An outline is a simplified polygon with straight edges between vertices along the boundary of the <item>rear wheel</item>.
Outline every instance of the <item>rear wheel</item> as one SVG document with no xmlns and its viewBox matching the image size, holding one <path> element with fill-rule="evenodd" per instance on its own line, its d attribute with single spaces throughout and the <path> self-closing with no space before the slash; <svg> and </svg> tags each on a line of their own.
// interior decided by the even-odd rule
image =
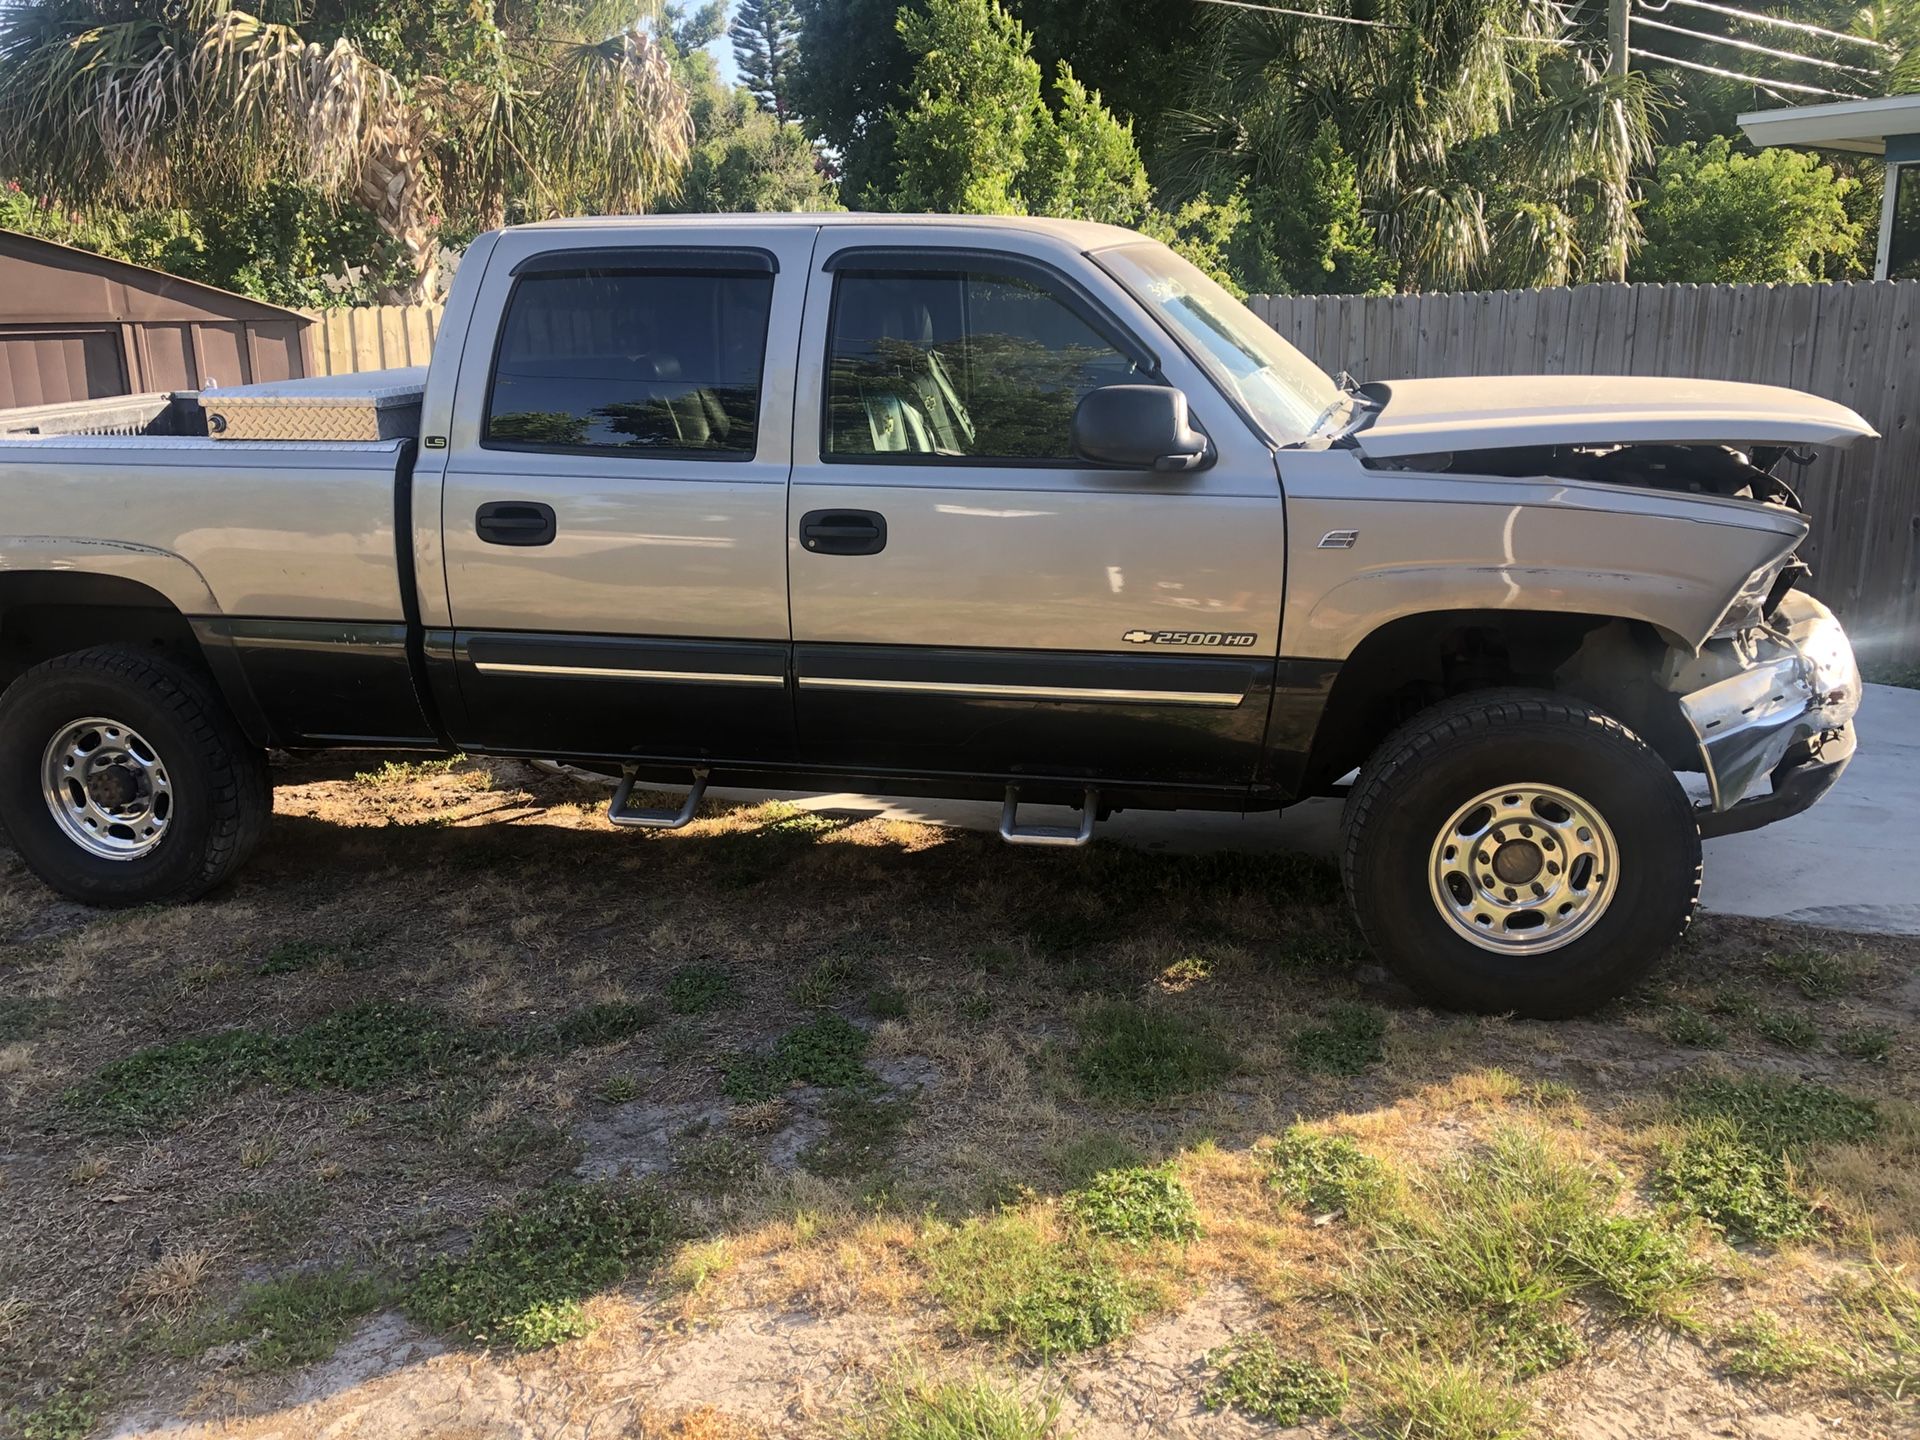
<svg viewBox="0 0 1920 1440">
<path fill-rule="evenodd" d="M 0 823 L 29 867 L 56 891 L 77 901 L 109 907 L 192 899 L 221 882 L 244 862 L 263 837 L 272 806 L 264 754 L 248 743 L 209 686 L 190 670 L 124 649 L 95 649 L 58 657 L 19 676 L 0 697 Z"/>
<path fill-rule="evenodd" d="M 1690 802 L 1668 765 L 1633 732 L 1594 708 L 1547 692 L 1501 691 L 1466 695 L 1423 712 L 1387 738 L 1365 767 L 1347 805 L 1343 872 L 1360 926 L 1379 956 L 1428 1001 L 1448 1008 L 1555 1018 L 1586 1013 L 1631 988 L 1684 932 L 1696 905 L 1700 873 L 1700 838 Z"/>
</svg>

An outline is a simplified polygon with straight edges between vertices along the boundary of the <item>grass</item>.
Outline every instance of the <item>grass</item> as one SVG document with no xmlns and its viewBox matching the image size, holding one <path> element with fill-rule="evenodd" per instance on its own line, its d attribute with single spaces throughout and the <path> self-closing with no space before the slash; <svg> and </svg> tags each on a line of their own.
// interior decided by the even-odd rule
<svg viewBox="0 0 1920 1440">
<path fill-rule="evenodd" d="M 56 1006 L 50 1001 L 29 998 L 0 999 L 0 1044 L 24 1041 L 38 1037 L 49 1026 L 56 1012 Z"/>
<path fill-rule="evenodd" d="M 1754 1023 L 1755 1032 L 1763 1038 L 1786 1049 L 1804 1051 L 1814 1049 L 1819 1043 L 1819 1028 L 1807 1017 L 1794 1011 L 1767 1011 L 1758 1016 Z"/>
<path fill-rule="evenodd" d="M 1570 1302 L 1626 1318 L 1683 1322 L 1685 1297 L 1705 1278 L 1683 1239 L 1650 1218 L 1619 1212 L 1620 1180 L 1529 1132 L 1509 1130 L 1481 1150 L 1413 1177 L 1406 1195 L 1367 1224 L 1370 1253 L 1349 1283 L 1353 1298 L 1375 1333 L 1417 1338 L 1424 1350 L 1450 1354 L 1523 1378 L 1556 1368 L 1581 1351 Z"/>
<path fill-rule="evenodd" d="M 1007 1214 L 970 1220 L 937 1234 L 925 1252 L 929 1290 L 962 1333 L 1001 1340 L 1032 1359 L 1043 1360 L 1096 1347 L 1124 1337 L 1154 1298 L 1146 1288 L 1122 1274 L 1101 1246 L 1052 1241 L 1027 1217 Z"/>
<path fill-rule="evenodd" d="M 1699 1011 L 1682 1007 L 1669 1011 L 1660 1025 L 1660 1034 L 1670 1043 L 1688 1048 L 1709 1049 L 1722 1049 L 1727 1045 L 1729 1037 L 1725 1030 Z"/>
<path fill-rule="evenodd" d="M 655 1024 L 661 1018 L 654 1004 L 643 1002 L 603 1002 L 577 1009 L 563 1016 L 538 1038 L 538 1043 L 557 1053 L 618 1043 Z"/>
<path fill-rule="evenodd" d="M 865 1416 L 845 1433 L 853 1440 L 1050 1440 L 1058 1435 L 1059 1399 L 1027 1400 L 1013 1387 L 979 1374 L 962 1379 L 934 1379 L 917 1375 L 891 1381 L 882 1387 Z"/>
<path fill-rule="evenodd" d="M 675 1172 L 689 1187 L 702 1194 L 718 1196 L 734 1192 L 749 1183 L 761 1172 L 762 1164 L 755 1149 L 739 1137 L 722 1132 L 698 1135 L 686 1139 L 674 1147 L 673 1162 Z"/>
<path fill-rule="evenodd" d="M 1844 1336 L 1844 1368 L 1853 1385 L 1879 1397 L 1910 1402 L 1920 1391 L 1920 1291 L 1900 1273 L 1876 1258 L 1871 1261 L 1864 1277 L 1843 1278 L 1833 1297 Z"/>
<path fill-rule="evenodd" d="M 838 1014 L 827 1012 L 781 1035 L 770 1052 L 746 1052 L 735 1056 L 723 1070 L 722 1091 L 731 1099 L 745 1104 L 769 1100 L 794 1084 L 849 1089 L 871 1085 L 875 1080 L 863 1060 L 871 1041 L 867 1032 Z"/>
<path fill-rule="evenodd" d="M 1193 1196 L 1177 1177 L 1171 1164 L 1108 1170 L 1063 1198 L 1063 1210 L 1088 1233 L 1140 1247 L 1157 1240 L 1185 1243 L 1198 1237 L 1199 1227 Z"/>
<path fill-rule="evenodd" d="M 1311 1073 L 1351 1076 L 1361 1074 L 1384 1058 L 1382 1043 L 1386 1032 L 1385 1015 L 1371 1007 L 1344 1003 L 1330 1008 L 1324 1024 L 1306 1027 L 1295 1034 L 1290 1043 L 1291 1056 L 1299 1067 Z"/>
<path fill-rule="evenodd" d="M 529 1350 L 583 1335 L 590 1329 L 579 1302 L 657 1260 L 678 1231 L 670 1201 L 656 1187 L 556 1184 L 487 1215 L 465 1255 L 438 1259 L 425 1268 L 406 1298 L 406 1310 L 418 1323 L 474 1343 Z"/>
<path fill-rule="evenodd" d="M 1383 1198 L 1390 1180 L 1384 1166 L 1346 1137 L 1325 1135 L 1295 1124 L 1264 1155 L 1271 1168 L 1271 1184 L 1283 1195 L 1316 1215 L 1348 1212 Z"/>
<path fill-rule="evenodd" d="M 374 770 L 356 773 L 354 778 L 357 783 L 377 788 L 397 788 L 448 774 L 467 758 L 463 753 L 428 760 L 412 761 L 387 760 Z"/>
<path fill-rule="evenodd" d="M 682 966 L 670 975 L 664 988 L 669 1010 L 678 1015 L 696 1015 L 736 1007 L 740 1002 L 740 989 L 732 973 L 723 967 L 705 962 Z"/>
<path fill-rule="evenodd" d="M 1402 1354 L 1385 1363 L 1377 1381 L 1381 1394 L 1376 1407 L 1374 1434 L 1385 1440 L 1527 1440 L 1531 1433 L 1529 1403 L 1502 1380 L 1471 1363 L 1437 1357 Z"/>
<path fill-rule="evenodd" d="M 1749 1141 L 1732 1121 L 1721 1119 L 1704 1123 L 1682 1139 L 1664 1147 L 1654 1173 L 1654 1193 L 1681 1212 L 1700 1219 L 1733 1240 L 1773 1243 L 1809 1238 L 1820 1230 L 1813 1205 L 1796 1190 L 1785 1156 Z"/>
<path fill-rule="evenodd" d="M 1125 1104 L 1145 1104 L 1190 1095 L 1217 1084 L 1235 1071 L 1236 1061 L 1231 1049 L 1208 1029 L 1180 1015 L 1116 1001 L 1097 1004 L 1080 1023 L 1081 1046 L 1075 1063 L 1082 1088 L 1090 1099 Z"/>
<path fill-rule="evenodd" d="M 233 1311 L 217 1320 L 189 1328 L 175 1349 L 194 1353 L 218 1345 L 243 1345 L 247 1371 L 275 1371 L 306 1365 L 329 1357 L 362 1318 L 390 1302 L 391 1287 L 379 1277 L 344 1267 L 293 1273 L 247 1287 Z"/>
<path fill-rule="evenodd" d="M 1207 1357 L 1215 1375 L 1202 1394 L 1203 1405 L 1216 1410 L 1230 1409 L 1282 1426 L 1296 1426 L 1312 1418 L 1331 1418 L 1341 1413 L 1349 1395 L 1347 1375 L 1313 1361 L 1284 1358 L 1271 1338 L 1260 1335 L 1238 1339 Z"/>
<path fill-rule="evenodd" d="M 1722 1337 L 1722 1368 L 1729 1374 L 1739 1378 L 1785 1380 L 1820 1366 L 1827 1359 L 1825 1349 L 1799 1328 L 1783 1324 L 1775 1315 L 1761 1312 L 1728 1330 Z"/>
<path fill-rule="evenodd" d="M 1835 1037 L 1835 1050 L 1848 1058 L 1871 1064 L 1884 1064 L 1890 1059 L 1897 1037 L 1896 1032 L 1888 1026 L 1867 1025 L 1845 1029 Z"/>
<path fill-rule="evenodd" d="M 1767 968 L 1778 977 L 1794 985 L 1806 999 L 1818 1001 L 1836 998 L 1851 988 L 1855 978 L 1854 967 L 1829 952 L 1812 947 L 1801 947 L 1768 955 L 1764 958 Z"/>
</svg>

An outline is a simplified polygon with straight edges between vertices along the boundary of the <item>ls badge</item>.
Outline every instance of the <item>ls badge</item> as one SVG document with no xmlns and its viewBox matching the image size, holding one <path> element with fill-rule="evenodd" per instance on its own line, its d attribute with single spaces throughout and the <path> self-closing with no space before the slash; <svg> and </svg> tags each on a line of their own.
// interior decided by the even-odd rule
<svg viewBox="0 0 1920 1440">
<path fill-rule="evenodd" d="M 1122 638 L 1125 643 L 1133 645 L 1161 645 L 1207 647 L 1249 648 L 1257 643 L 1257 632 L 1213 632 L 1135 629 L 1124 633 Z"/>
</svg>

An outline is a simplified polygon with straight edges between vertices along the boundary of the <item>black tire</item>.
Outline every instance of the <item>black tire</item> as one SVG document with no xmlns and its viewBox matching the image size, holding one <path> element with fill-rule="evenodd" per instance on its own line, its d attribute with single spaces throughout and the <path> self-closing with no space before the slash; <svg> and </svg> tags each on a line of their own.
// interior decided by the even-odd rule
<svg viewBox="0 0 1920 1440">
<path fill-rule="evenodd" d="M 1701 872 L 1701 842 L 1691 803 L 1668 764 L 1631 730 L 1591 706 L 1548 692 L 1501 690 L 1468 694 L 1431 707 L 1394 731 L 1367 762 L 1346 804 L 1342 874 L 1360 927 L 1377 955 L 1426 1001 L 1445 1009 L 1563 1019 L 1590 1012 L 1634 986 L 1684 933 L 1696 908 Z M 1545 953 L 1501 954 L 1457 933 L 1437 897 L 1441 836 L 1458 810 L 1493 790 L 1531 784 L 1558 787 L 1592 804 L 1617 844 L 1618 862 L 1610 898 L 1588 929 Z"/>
<path fill-rule="evenodd" d="M 20 675 L 0 696 L 0 824 L 29 868 L 58 893 L 84 903 L 111 908 L 192 900 L 224 881 L 252 854 L 264 836 L 273 804 L 264 752 L 249 743 L 206 680 L 181 666 L 126 649 L 96 648 L 56 657 Z M 114 718 L 134 730 L 162 757 L 173 791 L 165 829 L 152 849 L 136 858 L 107 858 L 91 854 L 62 830 L 42 792 L 42 765 L 48 747 L 65 726 L 89 717 Z"/>
</svg>

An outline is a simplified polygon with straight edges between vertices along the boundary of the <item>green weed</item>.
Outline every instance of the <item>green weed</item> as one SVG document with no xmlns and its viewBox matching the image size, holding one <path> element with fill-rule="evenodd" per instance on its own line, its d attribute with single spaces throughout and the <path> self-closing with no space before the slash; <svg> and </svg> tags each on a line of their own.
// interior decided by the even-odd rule
<svg viewBox="0 0 1920 1440">
<path fill-rule="evenodd" d="M 380 788 L 393 787 L 446 774 L 467 759 L 463 753 L 434 759 L 414 761 L 388 760 L 375 770 L 357 773 L 354 778 L 357 783 Z"/>
<path fill-rule="evenodd" d="M 1283 1426 L 1296 1426 L 1311 1418 L 1337 1416 L 1344 1407 L 1350 1390 L 1345 1374 L 1312 1361 L 1283 1359 L 1271 1338 L 1261 1335 L 1241 1339 L 1207 1356 L 1216 1376 L 1202 1393 L 1202 1403 L 1212 1410 L 1235 1409 L 1248 1415 Z"/>
<path fill-rule="evenodd" d="M 1384 1364 L 1378 1376 L 1377 1435 L 1392 1440 L 1527 1440 L 1531 1407 L 1505 1382 L 1472 1363 L 1405 1354 Z"/>
<path fill-rule="evenodd" d="M 837 952 L 822 957 L 809 966 L 792 984 L 793 1001 L 804 1008 L 821 1009 L 835 1003 L 849 987 L 861 979 L 865 965 L 861 958 L 849 953 Z"/>
<path fill-rule="evenodd" d="M 1358 1075 L 1383 1058 L 1382 1044 L 1386 1031 L 1385 1015 L 1371 1007 L 1354 1004 L 1332 1006 L 1327 1013 L 1327 1023 L 1302 1029 L 1292 1037 L 1290 1048 L 1295 1063 L 1308 1072 L 1341 1075 Z"/>
<path fill-rule="evenodd" d="M 762 1169 L 760 1158 L 751 1145 L 737 1137 L 726 1133 L 714 1133 L 689 1137 L 674 1148 L 673 1159 L 675 1171 L 690 1188 L 705 1195 L 720 1196 L 738 1191 L 752 1181 Z"/>
<path fill-rule="evenodd" d="M 1766 966 L 1777 976 L 1795 985 L 1808 1000 L 1829 1000 L 1846 992 L 1854 978 L 1853 968 L 1837 957 L 1818 949 L 1800 948 L 1788 952 L 1769 954 L 1765 957 Z"/>
<path fill-rule="evenodd" d="M 1385 1167 L 1346 1137 L 1325 1135 L 1295 1124 L 1264 1154 L 1273 1171 L 1271 1183 L 1279 1192 L 1315 1215 L 1350 1211 L 1377 1201 L 1386 1192 L 1388 1177 Z"/>
<path fill-rule="evenodd" d="M 1690 1120 L 1724 1119 L 1736 1125 L 1743 1137 L 1765 1149 L 1799 1151 L 1816 1144 L 1855 1142 L 1871 1137 L 1881 1126 L 1879 1110 L 1875 1103 L 1817 1083 L 1755 1075 L 1741 1078 L 1709 1077 L 1695 1079 L 1683 1085 L 1675 1098 L 1679 1114 Z"/>
<path fill-rule="evenodd" d="M 1064 1197 L 1063 1210 L 1090 1233 L 1141 1247 L 1158 1239 L 1184 1243 L 1197 1237 L 1199 1229 L 1193 1196 L 1176 1176 L 1172 1164 L 1109 1170 Z"/>
<path fill-rule="evenodd" d="M 1819 1031 L 1812 1021 L 1802 1014 L 1789 1011 L 1768 1011 L 1759 1015 L 1754 1023 L 1756 1033 L 1765 1039 L 1784 1048 L 1799 1051 L 1810 1050 L 1818 1044 Z"/>
<path fill-rule="evenodd" d="M 1146 1157 L 1135 1145 L 1121 1137 L 1105 1133 L 1093 1133 L 1074 1140 L 1061 1149 L 1055 1161 L 1055 1169 L 1069 1188 L 1079 1188 L 1106 1171 L 1134 1167 L 1145 1163 Z"/>
<path fill-rule="evenodd" d="M 1749 1140 L 1732 1121 L 1706 1121 L 1678 1142 L 1664 1147 L 1653 1176 L 1655 1193 L 1678 1210 L 1701 1219 L 1733 1239 L 1774 1243 L 1813 1236 L 1818 1229 L 1812 1205 L 1794 1189 L 1783 1153 L 1767 1150 Z"/>
<path fill-rule="evenodd" d="M 1870 1025 L 1849 1028 L 1836 1036 L 1835 1047 L 1843 1056 L 1870 1064 L 1884 1064 L 1889 1060 L 1897 1034 L 1891 1027 Z"/>
<path fill-rule="evenodd" d="M 338 946 L 319 940 L 299 938 L 280 942 L 272 947 L 259 965 L 257 974 L 274 975 L 308 971 L 318 968 L 341 952 Z"/>
<path fill-rule="evenodd" d="M 674 1013 L 683 1015 L 700 1014 L 736 1006 L 740 999 L 739 987 L 731 972 L 721 967 L 705 963 L 696 963 L 678 969 L 666 981 L 665 992 L 668 1006 Z"/>
<path fill-rule="evenodd" d="M 0 999 L 0 1044 L 22 1041 L 34 1038 L 48 1029 L 58 1009 L 52 1001 L 29 998 Z"/>
<path fill-rule="evenodd" d="M 851 1178 L 871 1174 L 887 1165 L 905 1129 L 911 1110 L 911 1101 L 905 1097 L 883 1098 L 845 1089 L 830 1097 L 824 1111 L 828 1127 L 827 1135 L 800 1154 L 800 1162 L 809 1172 L 832 1178 Z"/>
<path fill-rule="evenodd" d="M 826 1013 L 780 1036 L 770 1053 L 744 1053 L 729 1062 L 722 1076 L 722 1090 L 729 1098 L 745 1103 L 764 1101 L 797 1084 L 846 1089 L 868 1086 L 874 1080 L 863 1059 L 871 1040 L 867 1032 L 838 1014 Z"/>
<path fill-rule="evenodd" d="M 1762 1312 L 1728 1330 L 1723 1337 L 1723 1367 L 1729 1374 L 1739 1377 L 1777 1380 L 1789 1378 L 1821 1365 L 1825 1352 L 1803 1330 L 1783 1324 L 1776 1316 Z"/>
<path fill-rule="evenodd" d="M 638 1097 L 639 1089 L 638 1082 L 630 1075 L 618 1075 L 609 1078 L 601 1084 L 597 1092 L 600 1099 L 607 1103 L 617 1105 L 629 1103 Z"/>
<path fill-rule="evenodd" d="M 519 1115 L 483 1133 L 473 1145 L 471 1154 L 477 1169 L 487 1176 L 502 1177 L 535 1165 L 553 1173 L 570 1167 L 579 1160 L 582 1149 L 565 1128 L 534 1118 Z"/>
<path fill-rule="evenodd" d="M 105 1410 L 105 1397 L 94 1374 L 87 1371 L 68 1376 L 48 1399 L 19 1418 L 21 1440 L 82 1440 L 93 1433 Z"/>
<path fill-rule="evenodd" d="M 529 1350 L 588 1332 L 579 1301 L 658 1259 L 678 1229 L 669 1202 L 658 1188 L 568 1184 L 552 1185 L 486 1217 L 466 1255 L 435 1260 L 422 1273 L 407 1298 L 406 1311 L 421 1324 L 483 1345 L 502 1344 Z"/>
<path fill-rule="evenodd" d="M 882 985 L 869 989 L 864 998 L 864 1004 L 868 1013 L 876 1019 L 903 1019 L 909 1012 L 907 993 L 895 987 Z"/>
<path fill-rule="evenodd" d="M 1092 1099 L 1124 1103 L 1147 1103 L 1202 1091 L 1229 1076 L 1236 1066 L 1233 1054 L 1214 1034 L 1184 1017 L 1123 1002 L 1106 1002 L 1093 1008 L 1082 1021 L 1077 1070 L 1085 1093 Z"/>
<path fill-rule="evenodd" d="M 359 1319 L 390 1302 L 390 1288 L 377 1277 L 345 1267 L 294 1273 L 248 1287 L 233 1313 L 191 1332 L 194 1349 L 237 1343 L 246 1346 L 245 1368 L 251 1371 L 281 1370 L 323 1361 L 350 1334 Z"/>
<path fill-rule="evenodd" d="M 963 1333 L 1001 1339 L 1038 1360 L 1080 1351 L 1124 1337 L 1148 1302 L 1148 1294 L 1121 1274 L 1098 1246 L 1073 1246 L 1045 1240 L 1028 1220 L 1010 1215 L 973 1219 L 940 1237 L 927 1256 L 930 1290 Z"/>
<path fill-rule="evenodd" d="M 540 1048 L 560 1052 L 604 1046 L 619 1042 L 657 1022 L 660 1014 L 654 1004 L 642 1002 L 602 1002 L 575 1010 L 563 1016 L 537 1038 Z"/>
<path fill-rule="evenodd" d="M 847 1433 L 856 1440 L 1049 1440 L 1057 1435 L 1059 1401 L 1056 1396 L 1039 1401 L 1024 1400 L 1017 1390 L 980 1374 L 963 1380 L 932 1380 L 920 1375 L 893 1381 L 882 1387 L 866 1417 Z"/>
<path fill-rule="evenodd" d="M 1727 1033 L 1701 1012 L 1683 1007 L 1668 1011 L 1661 1025 L 1661 1034 L 1669 1043 L 1690 1048 L 1709 1049 L 1721 1049 L 1729 1042 Z"/>
</svg>

